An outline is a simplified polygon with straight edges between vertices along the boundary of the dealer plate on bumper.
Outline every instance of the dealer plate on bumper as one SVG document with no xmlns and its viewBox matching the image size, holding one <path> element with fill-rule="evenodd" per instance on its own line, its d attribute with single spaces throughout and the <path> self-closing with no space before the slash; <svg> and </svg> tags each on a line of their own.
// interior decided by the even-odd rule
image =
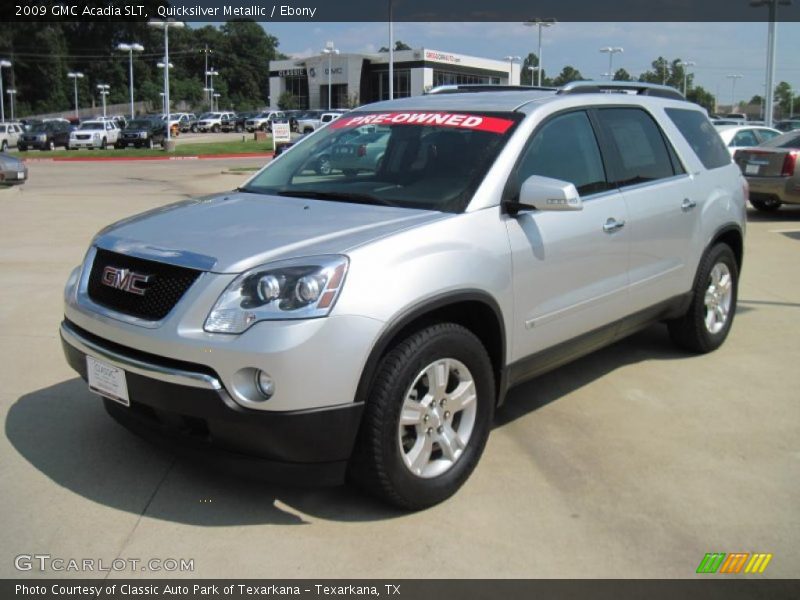
<svg viewBox="0 0 800 600">
<path fill-rule="evenodd" d="M 125 371 L 117 367 L 106 363 L 87 355 L 87 377 L 90 390 L 94 392 L 126 406 L 130 406 L 130 402 L 128 392 Z"/>
</svg>

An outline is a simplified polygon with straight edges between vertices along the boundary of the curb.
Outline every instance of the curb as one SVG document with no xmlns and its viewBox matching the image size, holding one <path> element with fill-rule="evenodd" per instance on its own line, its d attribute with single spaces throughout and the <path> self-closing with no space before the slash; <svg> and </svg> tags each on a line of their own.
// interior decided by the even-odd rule
<svg viewBox="0 0 800 600">
<path fill-rule="evenodd" d="M 21 159 L 24 163 L 48 162 L 105 162 L 150 161 L 171 161 L 194 160 L 223 159 L 254 158 L 273 158 L 273 152 L 267 153 L 248 153 L 226 154 L 193 155 L 181 156 L 142 156 L 120 157 L 81 157 L 29 158 L 26 157 Z"/>
</svg>

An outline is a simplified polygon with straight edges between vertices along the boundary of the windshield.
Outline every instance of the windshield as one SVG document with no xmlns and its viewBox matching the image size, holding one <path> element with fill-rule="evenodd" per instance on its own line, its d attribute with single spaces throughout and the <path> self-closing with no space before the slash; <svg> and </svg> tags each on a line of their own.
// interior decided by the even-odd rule
<svg viewBox="0 0 800 600">
<path fill-rule="evenodd" d="M 80 130 L 87 130 L 104 129 L 104 125 L 102 122 L 92 121 L 88 121 L 82 123 L 79 127 Z"/>
<path fill-rule="evenodd" d="M 463 212 L 477 187 L 521 117 L 513 113 L 485 114 L 408 111 L 388 113 L 359 113 L 340 118 L 329 126 L 301 141 L 254 177 L 243 190 L 251 192 L 417 208 L 450 212 Z"/>
<path fill-rule="evenodd" d="M 220 117 L 222 115 L 219 113 L 205 113 L 199 118 L 204 119 L 215 119 Z"/>
<path fill-rule="evenodd" d="M 48 132 L 54 130 L 54 125 L 50 123 L 39 123 L 31 125 L 31 133 L 38 132 Z"/>
<path fill-rule="evenodd" d="M 763 147 L 784 148 L 800 148 L 800 132 L 794 131 L 774 137 L 760 145 Z"/>
</svg>

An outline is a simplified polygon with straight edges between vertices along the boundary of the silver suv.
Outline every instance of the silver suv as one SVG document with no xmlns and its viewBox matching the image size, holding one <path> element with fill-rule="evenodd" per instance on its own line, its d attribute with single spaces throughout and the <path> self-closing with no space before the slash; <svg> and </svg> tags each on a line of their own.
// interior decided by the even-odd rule
<svg viewBox="0 0 800 600">
<path fill-rule="evenodd" d="M 692 352 L 711 352 L 724 342 L 734 317 L 743 250 L 746 184 L 703 110 L 667 87 L 578 82 L 559 89 L 459 90 L 374 104 L 351 112 L 299 142 L 233 192 L 173 204 L 121 221 L 99 232 L 67 283 L 62 337 L 67 360 L 119 421 L 143 435 L 178 437 L 177 447 L 278 476 L 340 482 L 346 478 L 397 506 L 416 510 L 445 500 L 465 482 L 480 458 L 496 410 L 510 387 L 658 321 L 666 324 L 675 342 Z M 320 156 L 360 150 L 351 141 L 365 126 L 388 136 L 380 163 L 370 170 L 332 169 L 322 175 L 316 168 Z"/>
</svg>

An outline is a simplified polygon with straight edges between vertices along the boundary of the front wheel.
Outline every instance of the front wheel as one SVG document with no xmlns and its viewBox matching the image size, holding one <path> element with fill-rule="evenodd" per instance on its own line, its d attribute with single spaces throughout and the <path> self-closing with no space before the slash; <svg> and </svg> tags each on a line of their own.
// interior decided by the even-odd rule
<svg viewBox="0 0 800 600">
<path fill-rule="evenodd" d="M 781 205 L 781 202 L 775 198 L 759 199 L 752 199 L 751 197 L 750 201 L 751 205 L 759 211 L 764 212 L 773 212 L 779 209 Z"/>
<path fill-rule="evenodd" d="M 50 140 L 47 144 L 46 148 L 47 148 L 48 151 L 54 151 L 56 147 L 54 140 Z"/>
<path fill-rule="evenodd" d="M 398 343 L 381 361 L 372 384 L 356 446 L 348 474 L 352 482 L 384 500 L 401 508 L 415 510 L 430 507 L 448 498 L 462 486 L 478 462 L 488 436 L 494 412 L 495 390 L 492 365 L 484 346 L 472 332 L 455 323 L 439 323 L 420 330 Z"/>
<path fill-rule="evenodd" d="M 8 144 L 7 141 L 3 140 L 2 143 L 2 145 L 0 145 L 0 152 L 6 153 L 4 152 L 6 152 L 8 148 Z"/>
<path fill-rule="evenodd" d="M 683 316 L 668 322 L 669 333 L 673 341 L 682 348 L 699 353 L 707 353 L 717 349 L 725 340 L 730 330 L 735 315 L 738 290 L 738 265 L 732 250 L 728 245 L 721 243 L 711 248 L 701 261 L 692 292 L 692 300 L 688 310 Z"/>
<path fill-rule="evenodd" d="M 100 148 L 101 150 L 105 150 L 107 147 L 107 139 L 105 138 L 103 138 L 101 142 Z"/>
<path fill-rule="evenodd" d="M 221 128 L 220 125 L 217 124 L 213 126 L 212 131 L 215 133 L 219 133 Z"/>
</svg>

